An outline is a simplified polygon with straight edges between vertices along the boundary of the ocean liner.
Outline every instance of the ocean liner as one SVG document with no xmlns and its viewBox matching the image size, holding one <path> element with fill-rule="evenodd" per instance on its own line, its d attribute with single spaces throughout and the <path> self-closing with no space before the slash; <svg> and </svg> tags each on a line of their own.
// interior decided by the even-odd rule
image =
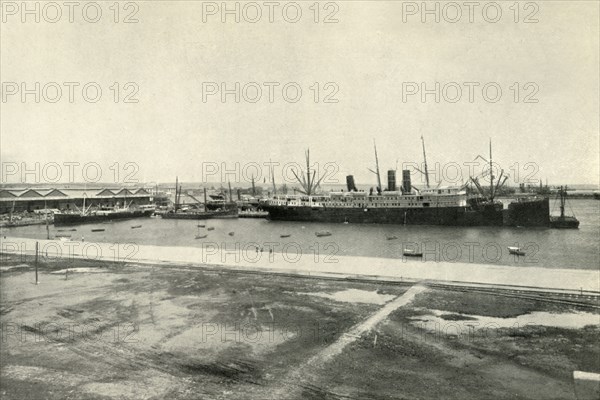
<svg viewBox="0 0 600 400">
<path fill-rule="evenodd" d="M 549 227 L 549 198 L 536 198 L 511 202 L 505 210 L 503 203 L 495 200 L 495 195 L 508 178 L 503 171 L 496 183 L 492 174 L 491 142 L 490 146 L 490 186 L 487 194 L 476 177 L 470 179 L 480 193 L 475 197 L 468 197 L 466 184 L 460 187 L 430 187 L 426 158 L 424 141 L 422 137 L 426 188 L 418 189 L 412 185 L 410 170 L 402 170 L 402 184 L 397 188 L 395 170 L 388 170 L 387 190 L 382 190 L 376 146 L 375 151 L 376 170 L 372 172 L 377 175 L 377 188 L 368 192 L 357 190 L 352 174 L 346 177 L 347 191 L 331 192 L 317 195 L 316 191 L 322 178 L 316 181 L 316 172 L 310 173 L 310 151 L 306 151 L 307 175 L 294 173 L 302 188 L 301 195 L 286 196 L 274 196 L 261 202 L 261 208 L 268 212 L 271 220 L 301 221 L 310 222 L 399 224 L 412 225 L 483 226 L 508 226 Z"/>
</svg>

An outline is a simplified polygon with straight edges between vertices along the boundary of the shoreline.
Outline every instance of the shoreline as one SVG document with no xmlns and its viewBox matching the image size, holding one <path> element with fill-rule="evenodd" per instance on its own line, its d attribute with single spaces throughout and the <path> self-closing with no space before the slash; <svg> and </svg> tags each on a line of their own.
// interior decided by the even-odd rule
<svg viewBox="0 0 600 400">
<path fill-rule="evenodd" d="M 600 295 L 600 271 L 592 270 L 530 267 L 494 266 L 483 264 L 456 263 L 442 262 L 433 264 L 414 260 L 348 256 L 335 256 L 335 263 L 326 255 L 245 252 L 241 249 L 221 248 L 215 242 L 209 246 L 196 248 L 171 246 L 158 246 L 116 243 L 61 241 L 6 237 L 2 242 L 1 253 L 29 255 L 35 254 L 35 243 L 39 241 L 40 257 L 84 259 L 122 263 L 134 263 L 160 265 L 183 265 L 201 268 L 220 268 L 245 272 L 254 272 L 291 275 L 394 282 L 434 282 L 444 284 L 480 287 L 488 287 L 577 294 Z"/>
</svg>

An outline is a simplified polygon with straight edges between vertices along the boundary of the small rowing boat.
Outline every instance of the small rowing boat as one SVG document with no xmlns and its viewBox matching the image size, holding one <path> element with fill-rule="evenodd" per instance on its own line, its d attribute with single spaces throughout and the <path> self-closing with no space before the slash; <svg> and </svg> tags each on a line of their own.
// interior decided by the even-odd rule
<svg viewBox="0 0 600 400">
<path fill-rule="evenodd" d="M 282 234 L 281 233 L 280 238 L 287 238 L 291 236 L 291 234 Z"/>
<path fill-rule="evenodd" d="M 413 257 L 422 257 L 423 255 L 423 253 L 416 250 L 409 249 L 405 249 L 403 250 L 403 254 L 404 256 Z"/>
<path fill-rule="evenodd" d="M 508 248 L 509 254 L 512 254 L 520 256 L 524 256 L 527 254 L 519 247 L 513 247 L 509 246 Z"/>
<path fill-rule="evenodd" d="M 202 239 L 207 237 L 209 235 L 207 234 L 203 235 L 197 235 L 196 234 L 195 239 Z"/>
<path fill-rule="evenodd" d="M 318 231 L 320 232 L 315 232 L 315 235 L 318 237 L 324 237 L 333 235 L 328 231 Z"/>
<path fill-rule="evenodd" d="M 105 231 L 105 229 L 91 229 L 91 232 L 101 232 Z"/>
<path fill-rule="evenodd" d="M 136 226 L 131 226 L 131 229 L 137 229 L 142 227 L 142 225 L 134 225 Z"/>
</svg>

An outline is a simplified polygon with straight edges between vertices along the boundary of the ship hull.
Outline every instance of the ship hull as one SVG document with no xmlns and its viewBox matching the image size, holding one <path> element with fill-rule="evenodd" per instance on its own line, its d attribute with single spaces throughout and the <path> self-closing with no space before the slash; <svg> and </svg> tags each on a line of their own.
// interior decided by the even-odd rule
<svg viewBox="0 0 600 400">
<path fill-rule="evenodd" d="M 237 209 L 233 210 L 218 211 L 196 212 L 172 213 L 167 213 L 160 215 L 165 219 L 189 219 L 193 220 L 216 219 L 221 219 L 238 218 L 238 213 Z"/>
<path fill-rule="evenodd" d="M 54 214 L 54 225 L 70 225 L 90 223 L 137 218 L 148 217 L 155 211 L 153 210 L 147 210 L 143 211 L 128 211 L 116 212 L 108 214 L 94 214 L 90 215 L 72 214 Z"/>
<path fill-rule="evenodd" d="M 560 229 L 578 229 L 579 225 L 579 222 L 576 218 L 572 217 L 551 217 L 550 222 L 550 226 L 551 228 Z"/>
<path fill-rule="evenodd" d="M 544 198 L 540 199 L 521 201 L 516 201 L 509 204 L 505 213 L 504 224 L 506 226 L 541 227 L 550 227 L 550 215 L 549 198 Z"/>
<path fill-rule="evenodd" d="M 548 199 L 542 200 L 515 204 L 511 203 L 508 210 L 503 210 L 501 206 L 493 205 L 482 205 L 476 208 L 468 207 L 435 207 L 411 208 L 389 207 L 362 208 L 344 207 L 298 207 L 263 204 L 262 208 L 269 213 L 269 220 L 336 223 L 394 224 L 409 225 L 473 226 L 516 226 L 547 227 L 549 223 Z"/>
<path fill-rule="evenodd" d="M 263 209 L 269 212 L 269 219 L 276 220 L 311 222 L 385 224 L 426 225 L 467 226 L 492 225 L 502 226 L 502 212 L 497 210 L 489 210 L 473 211 L 465 207 L 423 208 L 370 208 L 366 209 L 358 208 L 338 208 L 322 207 L 318 208 L 274 206 L 263 205 Z"/>
</svg>

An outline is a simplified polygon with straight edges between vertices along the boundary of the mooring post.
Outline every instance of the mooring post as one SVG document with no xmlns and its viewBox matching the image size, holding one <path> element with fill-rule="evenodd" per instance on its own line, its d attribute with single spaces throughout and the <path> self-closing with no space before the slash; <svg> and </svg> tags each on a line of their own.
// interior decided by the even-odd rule
<svg viewBox="0 0 600 400">
<path fill-rule="evenodd" d="M 35 282 L 37 286 L 39 284 L 38 277 L 38 264 L 39 242 L 36 241 L 35 250 Z"/>
</svg>

